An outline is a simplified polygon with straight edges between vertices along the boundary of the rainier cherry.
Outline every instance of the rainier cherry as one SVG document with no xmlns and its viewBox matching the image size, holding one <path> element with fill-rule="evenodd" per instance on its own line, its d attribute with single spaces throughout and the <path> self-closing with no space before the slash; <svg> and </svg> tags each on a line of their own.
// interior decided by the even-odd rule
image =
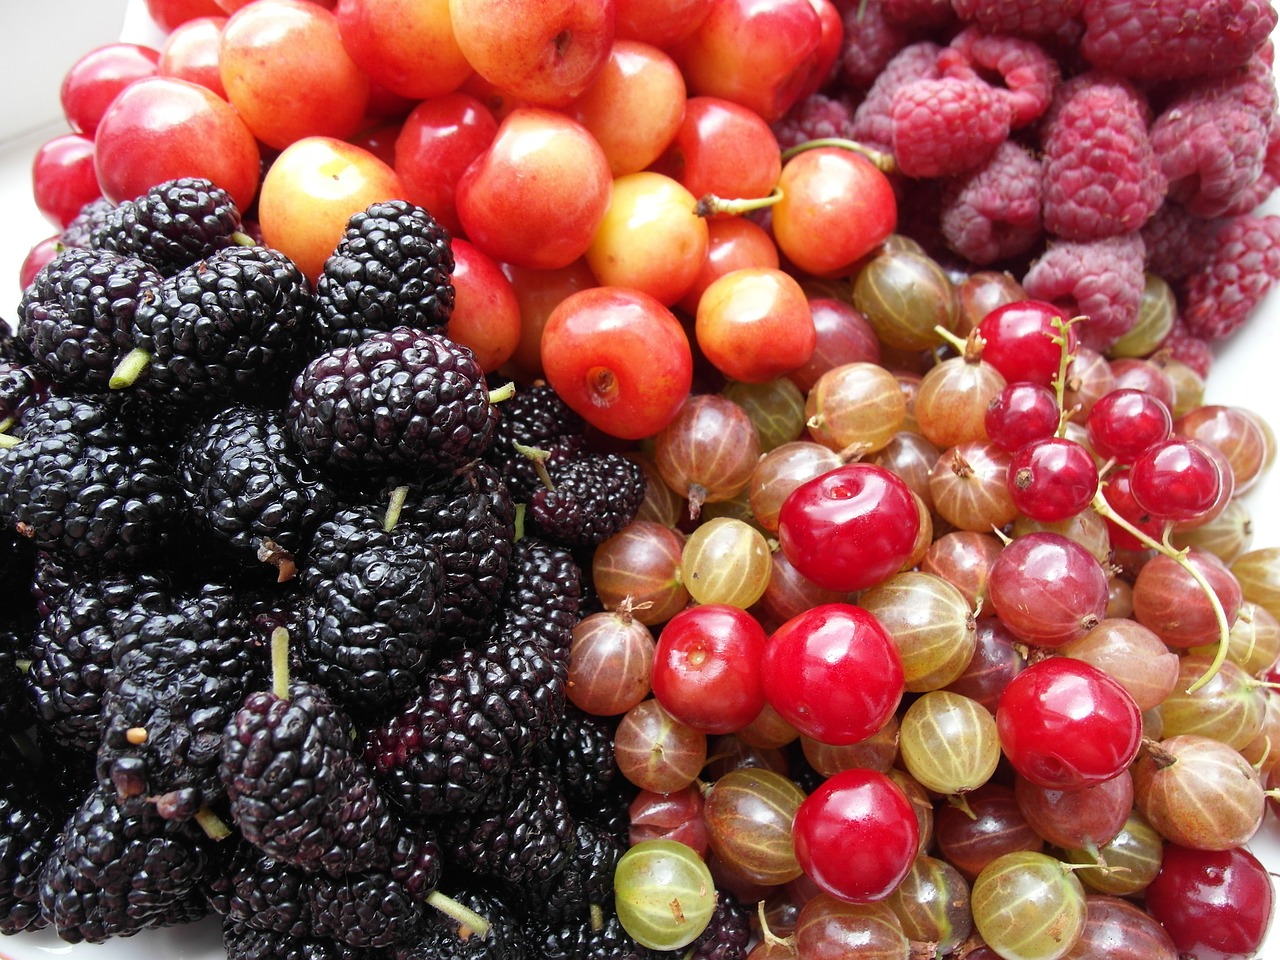
<svg viewBox="0 0 1280 960">
<path fill-rule="evenodd" d="M 816 344 L 816 333 L 807 298 L 799 283 L 789 274 L 775 268 L 743 268 L 720 277 L 707 287 L 698 303 L 695 325 L 697 342 L 708 360 L 730 379 L 751 383 L 764 383 L 789 373 L 808 361 Z"/>
<path fill-rule="evenodd" d="M 548 316 L 541 340 L 542 365 L 549 383 L 571 408 L 592 425 L 618 438 L 638 439 L 650 436 L 668 424 L 687 396 L 692 383 L 692 356 L 686 333 L 670 311 L 654 298 L 638 291 L 614 287 L 592 287 L 565 298 Z"/>
<path fill-rule="evenodd" d="M 736 607 L 724 604 L 707 604 L 692 607 L 677 614 L 663 628 L 658 641 L 652 679 L 653 695 L 673 717 L 686 725 L 709 734 L 731 733 L 741 729 L 757 717 L 766 704 L 761 673 L 766 634 L 752 615 Z"/>
<path fill-rule="evenodd" d="M 341 0 L 334 9 L 343 45 L 351 58 L 371 80 L 390 91 L 416 101 L 453 92 L 473 71 L 455 39 L 448 0 Z"/>
<path fill-rule="evenodd" d="M 793 836 L 797 859 L 808 877 L 822 890 L 840 900 L 857 903 L 881 900 L 890 895 L 906 875 L 916 857 L 919 841 L 919 828 L 910 801 L 900 787 L 887 776 L 874 770 L 854 768 L 836 773 L 805 799 L 794 817 Z"/>
<path fill-rule="evenodd" d="M 896 711 L 904 691 L 904 674 L 900 655 L 892 638 L 871 613 L 857 606 L 838 602 L 815 606 L 782 624 L 768 639 L 763 658 L 764 693 L 770 705 L 799 732 L 820 742 L 835 745 L 855 744 L 877 732 Z"/>
<path fill-rule="evenodd" d="M 484 371 L 491 372 L 504 364 L 513 354 L 519 341 L 521 328 L 520 306 L 513 286 L 496 263 L 467 241 L 454 237 L 452 244 L 455 266 L 452 277 L 455 293 L 455 304 L 449 320 L 449 338 L 470 348 Z"/>
<path fill-rule="evenodd" d="M 1016 771 L 1031 782 L 1048 789 L 1077 789 L 1102 782 L 1122 773 L 1137 756 L 1142 734 L 1141 714 L 1131 695 L 1114 678 L 1088 663 L 1067 657 L 1052 657 L 1030 665 L 1009 682 L 997 705 L 996 720 L 1002 749 Z"/>
</svg>

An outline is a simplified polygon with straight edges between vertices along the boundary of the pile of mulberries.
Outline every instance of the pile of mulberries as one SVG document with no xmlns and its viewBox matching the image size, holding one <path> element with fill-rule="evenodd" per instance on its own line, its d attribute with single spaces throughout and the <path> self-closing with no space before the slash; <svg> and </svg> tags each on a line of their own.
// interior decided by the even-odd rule
<svg viewBox="0 0 1280 960">
<path fill-rule="evenodd" d="M 594 902 L 608 894 L 619 847 L 583 816 L 616 769 L 595 728 L 567 704 L 570 637 L 591 595 L 580 553 L 632 520 L 645 494 L 644 475 L 631 461 L 592 448 L 584 426 L 546 385 L 495 380 L 447 330 L 454 299 L 450 237 L 425 210 L 400 200 L 376 204 L 354 216 L 315 288 L 284 254 L 252 241 L 227 193 L 208 181 L 182 178 L 121 204 L 92 203 L 24 293 L 13 333 L 0 338 L 0 523 L 8 604 L 0 615 L 0 716 L 6 737 L 0 795 L 0 933 L 51 927 L 62 940 L 98 942 L 216 914 L 230 958 L 416 956 L 487 954 L 534 957 L 548 931 L 533 922 L 541 898 L 556 903 L 555 921 L 581 924 L 576 891 Z M 488 920 L 492 938 L 470 937 Z"/>
</svg>

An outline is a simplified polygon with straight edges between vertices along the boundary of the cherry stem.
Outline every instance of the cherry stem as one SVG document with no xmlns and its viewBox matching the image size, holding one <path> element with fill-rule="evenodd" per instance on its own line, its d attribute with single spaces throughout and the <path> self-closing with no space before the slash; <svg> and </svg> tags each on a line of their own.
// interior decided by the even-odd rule
<svg viewBox="0 0 1280 960">
<path fill-rule="evenodd" d="M 813 149 L 834 147 L 860 154 L 874 165 L 883 173 L 891 174 L 897 171 L 896 160 L 893 155 L 875 149 L 852 139 L 835 137 L 825 137 L 806 141 L 788 148 L 781 153 L 781 159 L 785 162 L 800 153 Z"/>
<path fill-rule="evenodd" d="M 719 214 L 739 215 L 771 206 L 783 199 L 783 192 L 780 187 L 775 186 L 767 196 L 758 198 L 748 198 L 726 199 L 713 194 L 706 194 L 697 201 L 694 210 L 695 215 L 704 218 Z"/>
<path fill-rule="evenodd" d="M 288 629 L 284 627 L 276 627 L 271 634 L 272 691 L 278 699 L 286 702 L 289 698 L 290 675 L 289 666 L 289 649 L 290 635 Z"/>
<path fill-rule="evenodd" d="M 113 370 L 108 382 L 109 388 L 113 390 L 126 388 L 133 385 L 152 360 L 151 354 L 142 348 L 135 347 L 124 356 Z"/>
<path fill-rule="evenodd" d="M 388 532 L 392 531 L 399 521 L 404 506 L 407 500 L 409 488 L 406 484 L 394 488 L 391 492 L 387 509 L 385 513 L 382 526 L 384 531 Z"/>
<path fill-rule="evenodd" d="M 474 935 L 483 940 L 489 935 L 490 923 L 486 918 L 438 890 L 434 890 L 424 898 L 426 903 L 457 922 L 459 926 L 459 936 L 464 942 Z"/>
</svg>

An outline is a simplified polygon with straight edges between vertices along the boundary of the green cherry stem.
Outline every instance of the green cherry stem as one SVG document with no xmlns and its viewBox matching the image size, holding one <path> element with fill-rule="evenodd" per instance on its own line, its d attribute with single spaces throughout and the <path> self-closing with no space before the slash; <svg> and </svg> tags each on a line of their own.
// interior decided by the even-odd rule
<svg viewBox="0 0 1280 960">
<path fill-rule="evenodd" d="M 774 205 L 783 198 L 783 192 L 780 187 L 775 186 L 765 197 L 729 199 L 720 197 L 714 194 L 703 195 L 696 203 L 694 210 L 696 216 L 704 218 L 719 214 L 739 215 Z"/>
<path fill-rule="evenodd" d="M 1227 657 L 1230 634 L 1230 627 L 1224 610 L 1219 599 L 1209 583 L 1187 558 L 1189 548 L 1178 550 L 1174 548 L 1165 540 L 1157 541 L 1122 517 L 1110 506 L 1100 488 L 1093 498 L 1092 507 L 1100 515 L 1120 527 L 1148 548 L 1172 559 L 1192 577 L 1210 602 L 1219 630 L 1218 644 L 1213 661 L 1204 673 L 1186 689 L 1188 694 L 1193 694 L 1211 680 L 1217 673 Z"/>
<path fill-rule="evenodd" d="M 826 137 L 806 141 L 786 149 L 780 155 L 784 162 L 798 154 L 813 149 L 835 147 L 860 154 L 878 168 L 882 173 L 891 174 L 897 171 L 896 160 L 892 154 L 883 152 L 851 139 L 835 137 Z"/>
</svg>

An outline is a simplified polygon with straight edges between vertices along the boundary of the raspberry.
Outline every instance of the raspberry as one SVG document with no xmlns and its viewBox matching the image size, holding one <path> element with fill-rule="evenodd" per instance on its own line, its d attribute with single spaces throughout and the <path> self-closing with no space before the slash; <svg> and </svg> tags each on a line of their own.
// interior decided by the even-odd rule
<svg viewBox="0 0 1280 960">
<path fill-rule="evenodd" d="M 1168 282 L 1174 283 L 1186 277 L 1207 261 L 1213 245 L 1213 237 L 1220 224 L 1195 216 L 1178 203 L 1165 202 L 1141 229 L 1146 250 L 1147 270 Z"/>
<path fill-rule="evenodd" d="M 1211 345 L 1204 338 L 1191 334 L 1182 317 L 1176 317 L 1172 328 L 1156 349 L 1155 355 L 1165 355 L 1190 367 L 1203 379 L 1207 379 L 1214 357 Z"/>
<path fill-rule="evenodd" d="M 1263 158 L 1262 170 L 1258 178 L 1246 189 L 1236 196 L 1235 201 L 1223 211 L 1223 217 L 1232 217 L 1252 212 L 1266 200 L 1276 189 L 1280 189 L 1280 124 L 1273 124 Z"/>
<path fill-rule="evenodd" d="M 1140 4 L 1127 0 L 1084 0 L 1083 13 L 1085 31 L 1080 44 L 1082 54 L 1092 64 L 1136 79 L 1165 80 L 1187 76 L 1221 74 L 1243 64 L 1267 39 L 1277 24 L 1277 13 L 1266 0 L 1159 0 Z"/>
<path fill-rule="evenodd" d="M 780 148 L 784 150 L 810 140 L 826 138 L 852 138 L 852 111 L 845 101 L 816 93 L 794 105 L 782 119 L 772 126 Z"/>
<path fill-rule="evenodd" d="M 1219 216 L 1249 190 L 1262 174 L 1276 102 L 1275 88 L 1267 73 L 1265 83 L 1245 71 L 1238 76 L 1199 81 L 1170 102 L 1151 128 L 1151 141 L 1168 182 L 1168 195 L 1202 218 Z"/>
<path fill-rule="evenodd" d="M 1087 242 L 1058 241 L 1050 243 L 1045 253 L 1031 266 L 1023 279 L 1023 287 L 1029 297 L 1055 303 L 1069 316 L 1082 315 L 1087 318 L 1079 327 L 1081 343 L 1101 352 L 1130 329 L 1136 321 L 1145 280 L 1144 269 L 1144 248 L 1140 232 L 1134 232 Z"/>
<path fill-rule="evenodd" d="M 917 80 L 903 86 L 894 96 L 891 114 L 893 129 L 893 149 L 900 171 L 908 177 L 939 177 L 963 172 L 983 163 L 1009 135 L 1011 117 L 1008 107 L 992 87 L 979 79 L 959 79 L 945 77 L 935 80 Z"/>
<path fill-rule="evenodd" d="M 1011 114 L 1011 126 L 1016 129 L 1031 123 L 1046 112 L 1061 78 L 1061 71 L 1057 62 L 1035 41 L 1017 37 L 986 34 L 979 28 L 969 27 L 957 34 L 939 56 L 939 67 L 943 75 L 962 77 L 993 73 L 998 74 L 1005 85 L 995 89 L 1007 101 Z"/>
<path fill-rule="evenodd" d="M 899 51 L 875 80 L 854 113 L 851 133 L 853 138 L 868 146 L 888 152 L 892 149 L 892 125 L 891 114 L 894 97 L 901 86 L 918 79 L 934 79 L 938 78 L 937 59 L 942 47 L 930 41 L 921 41 Z"/>
<path fill-rule="evenodd" d="M 1280 277 L 1280 215 L 1242 215 L 1231 220 L 1217 233 L 1210 259 L 1187 279 L 1183 315 L 1189 332 L 1210 341 L 1223 340 L 1239 328 Z"/>
<path fill-rule="evenodd" d="M 1025 147 L 1006 141 L 985 164 L 965 176 L 944 183 L 940 218 L 942 233 L 949 247 L 973 263 L 984 265 L 1028 253 L 1042 237 L 1041 208 L 1041 164 Z"/>
<path fill-rule="evenodd" d="M 886 17 L 884 0 L 867 0 L 853 4 L 844 15 L 844 37 L 839 63 L 839 75 L 848 86 L 858 89 L 866 89 L 872 86 L 897 53 L 916 39 L 916 35 L 907 28 L 891 21 Z"/>
<path fill-rule="evenodd" d="M 950 0 L 883 0 L 884 17 L 890 22 L 907 28 L 935 30 L 954 28 L 957 17 Z"/>
<path fill-rule="evenodd" d="M 1024 0 L 952 0 L 952 6 L 960 20 L 975 22 L 988 32 L 1036 37 L 1049 37 L 1057 34 L 1078 19 L 1086 0 L 1069 0 L 1028 2 Z"/>
<path fill-rule="evenodd" d="M 1075 77 L 1060 86 L 1046 118 L 1042 140 L 1045 178 L 1044 221 L 1047 231 L 1066 240 L 1087 241 L 1123 234 L 1140 228 L 1157 209 L 1164 195 L 1165 183 L 1147 131 L 1149 109 L 1144 95 L 1126 81 L 1092 71 Z"/>
</svg>

